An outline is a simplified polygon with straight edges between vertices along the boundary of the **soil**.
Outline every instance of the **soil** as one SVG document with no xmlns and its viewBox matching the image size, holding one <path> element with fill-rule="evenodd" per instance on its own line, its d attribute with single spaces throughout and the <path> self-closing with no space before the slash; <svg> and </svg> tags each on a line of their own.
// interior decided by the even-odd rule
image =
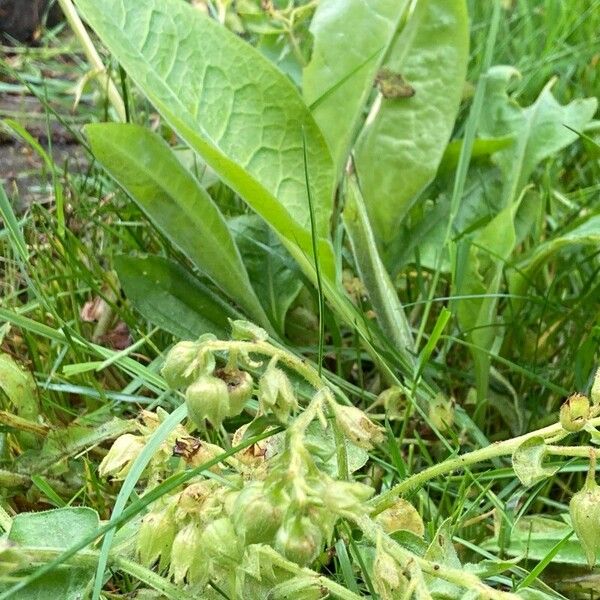
<svg viewBox="0 0 600 600">
<path fill-rule="evenodd" d="M 23 42 L 31 42 L 37 39 L 41 27 L 44 23 L 51 26 L 57 23 L 60 18 L 60 10 L 53 0 L 0 0 L 0 37 L 7 41 L 15 40 Z"/>
<path fill-rule="evenodd" d="M 15 198 L 15 210 L 20 213 L 33 202 L 51 203 L 53 198 L 52 181 L 44 166 L 43 159 L 28 145 L 15 139 L 0 129 L 0 180 L 10 198 Z M 28 96 L 13 96 L 6 94 L 0 97 L 0 115 L 18 113 L 26 117 L 17 119 L 47 152 L 49 148 L 45 110 L 35 98 Z M 62 169 L 67 163 L 69 168 L 80 172 L 86 168 L 87 164 L 86 154 L 70 131 L 56 121 L 50 121 L 50 131 L 52 154 L 55 164 Z"/>
</svg>

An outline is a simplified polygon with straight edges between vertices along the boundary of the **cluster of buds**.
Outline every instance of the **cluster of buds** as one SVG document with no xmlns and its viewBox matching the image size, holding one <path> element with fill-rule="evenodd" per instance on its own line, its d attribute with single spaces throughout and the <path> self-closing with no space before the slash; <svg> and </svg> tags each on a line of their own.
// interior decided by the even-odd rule
<svg viewBox="0 0 600 600">
<path fill-rule="evenodd" d="M 184 341 L 175 345 L 168 354 L 162 369 L 162 375 L 172 388 L 186 388 L 185 394 L 189 417 L 195 425 L 201 426 L 206 418 L 215 428 L 219 426 L 225 418 L 240 414 L 253 393 L 254 383 L 251 374 L 230 364 L 221 369 L 216 369 L 215 355 L 205 343 L 215 340 L 214 336 L 207 334 L 195 342 Z"/>
</svg>

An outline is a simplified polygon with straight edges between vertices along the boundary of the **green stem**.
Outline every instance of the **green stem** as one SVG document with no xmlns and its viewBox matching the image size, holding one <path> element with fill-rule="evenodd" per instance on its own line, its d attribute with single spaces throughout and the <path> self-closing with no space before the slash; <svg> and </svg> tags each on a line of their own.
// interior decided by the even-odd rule
<svg viewBox="0 0 600 600">
<path fill-rule="evenodd" d="M 126 121 L 126 113 L 123 101 L 115 85 L 106 72 L 104 64 L 84 26 L 71 0 L 58 0 L 62 10 L 71 28 L 78 39 L 87 58 L 94 70 L 98 72 L 102 85 L 108 96 L 109 100 L 121 121 Z"/>
<path fill-rule="evenodd" d="M 362 597 L 331 580 L 310 569 L 301 567 L 294 563 L 289 561 L 282 556 L 269 546 L 262 545 L 256 547 L 258 552 L 269 558 L 273 564 L 282 569 L 297 576 L 301 576 L 314 578 L 316 584 L 325 589 L 334 596 L 342 600 L 358 600 Z"/>
<path fill-rule="evenodd" d="M 400 565 L 405 565 L 409 563 L 416 563 L 421 571 L 428 575 L 442 579 L 460 587 L 470 590 L 477 590 L 482 598 L 493 600 L 519 600 L 514 594 L 497 590 L 485 584 L 475 575 L 464 570 L 453 568 L 438 562 L 432 562 L 414 554 L 401 546 L 386 534 L 382 528 L 367 516 L 360 516 L 355 521 L 365 537 L 375 545 L 380 541 L 385 551 Z"/>
<path fill-rule="evenodd" d="M 434 465 L 408 478 L 371 500 L 369 504 L 373 515 L 377 514 L 389 507 L 400 497 L 420 487 L 427 482 L 437 477 L 468 466 L 502 456 L 510 455 L 525 441 L 534 437 L 541 437 L 546 440 L 558 441 L 570 434 L 561 427 L 560 422 L 547 427 L 501 442 L 497 442 L 489 446 L 455 457 Z M 570 453 L 566 449 L 562 455 L 577 456 L 584 455 L 576 448 Z M 593 426 L 600 425 L 600 417 L 596 417 L 587 422 Z M 549 447 L 548 451 L 551 453 L 557 449 Z M 587 449 L 584 456 L 590 456 Z"/>
</svg>

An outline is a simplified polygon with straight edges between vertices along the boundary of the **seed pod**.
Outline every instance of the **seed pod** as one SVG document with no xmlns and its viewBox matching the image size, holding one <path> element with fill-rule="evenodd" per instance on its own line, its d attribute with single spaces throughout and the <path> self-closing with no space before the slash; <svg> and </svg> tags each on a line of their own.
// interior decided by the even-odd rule
<svg viewBox="0 0 600 600">
<path fill-rule="evenodd" d="M 103 459 L 99 466 L 99 473 L 101 477 L 111 476 L 115 479 L 123 479 L 129 471 L 133 462 L 141 452 L 145 446 L 145 441 L 143 437 L 131 434 L 123 434 L 115 440 L 108 453 Z"/>
<path fill-rule="evenodd" d="M 266 494 L 263 483 L 256 481 L 247 484 L 237 497 L 234 503 L 231 518 L 237 534 L 244 539 L 246 545 L 261 543 L 270 543 L 281 524 L 283 511 L 278 499 L 272 494 Z"/>
<path fill-rule="evenodd" d="M 566 431 L 573 432 L 579 431 L 583 428 L 589 417 L 590 409 L 590 404 L 588 398 L 581 394 L 573 394 L 563 403 L 560 409 L 560 421 L 561 425 Z"/>
<path fill-rule="evenodd" d="M 429 413 L 428 415 L 432 425 L 442 432 L 447 430 L 454 424 L 454 409 L 452 400 L 448 399 L 442 394 L 438 394 L 429 407 Z"/>
<path fill-rule="evenodd" d="M 573 527 L 578 538 L 585 552 L 590 569 L 595 565 L 597 554 L 600 549 L 600 486 L 596 483 L 594 475 L 595 469 L 595 460 L 592 460 L 586 481 L 583 488 L 575 494 L 571 499 L 569 508 Z"/>
<path fill-rule="evenodd" d="M 198 355 L 199 347 L 196 342 L 187 341 L 183 341 L 176 344 L 168 353 L 162 368 L 160 372 L 170 387 L 176 389 L 190 384 L 193 380 L 193 374 L 188 372 L 191 365 Z"/>
<path fill-rule="evenodd" d="M 277 532 L 275 543 L 275 548 L 288 559 L 302 566 L 306 566 L 312 562 L 319 554 L 323 542 L 321 530 L 318 526 L 311 522 L 307 517 L 293 516 L 287 518 Z"/>
<path fill-rule="evenodd" d="M 324 483 L 322 496 L 323 502 L 327 509 L 332 512 L 341 516 L 350 517 L 363 514 L 366 510 L 365 502 L 373 495 L 374 491 L 371 487 L 358 482 L 341 481 L 331 480 Z"/>
<path fill-rule="evenodd" d="M 232 523 L 228 517 L 222 517 L 211 522 L 206 526 L 202 535 L 201 546 L 203 552 L 212 560 L 221 565 L 237 566 L 237 564 L 241 558 L 242 549 Z"/>
<path fill-rule="evenodd" d="M 353 443 L 365 449 L 371 449 L 375 443 L 379 443 L 384 440 L 383 429 L 371 421 L 363 411 L 353 406 L 348 406 L 342 405 L 332 402 L 331 407 L 337 422 L 348 439 Z"/>
<path fill-rule="evenodd" d="M 200 377 L 189 386 L 186 392 L 186 402 L 188 410 L 188 416 L 197 426 L 201 426 L 204 419 L 208 419 L 214 427 L 219 427 L 222 422 L 230 411 L 229 396 L 225 382 L 217 377 L 204 375 Z"/>
<path fill-rule="evenodd" d="M 252 395 L 253 389 L 253 378 L 248 372 L 237 369 L 219 369 L 214 374 L 226 383 L 229 396 L 230 410 L 227 416 L 234 416 L 240 414 L 243 410 L 246 403 Z"/>
</svg>

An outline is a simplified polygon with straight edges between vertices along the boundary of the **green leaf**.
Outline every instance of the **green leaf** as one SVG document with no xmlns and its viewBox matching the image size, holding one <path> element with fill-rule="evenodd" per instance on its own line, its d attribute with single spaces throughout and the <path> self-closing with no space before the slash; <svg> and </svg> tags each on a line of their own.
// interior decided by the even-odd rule
<svg viewBox="0 0 600 600">
<path fill-rule="evenodd" d="M 302 281 L 297 268 L 290 256 L 276 236 L 261 218 L 255 215 L 242 215 L 229 220 L 229 226 L 233 234 L 259 298 L 269 317 L 279 334 L 283 334 L 286 314 L 302 287 Z"/>
<path fill-rule="evenodd" d="M 77 508 L 62 508 L 45 512 L 31 513 L 22 513 L 15 516 L 8 538 L 13 543 L 27 547 L 34 547 L 58 549 L 65 549 L 93 534 L 99 527 L 98 514 L 90 508 L 81 507 Z M 61 566 L 42 579 L 31 583 L 11 596 L 12 600 L 46 600 L 53 598 L 64 600 L 81 600 L 93 573 L 93 568 L 78 568 L 71 566 Z M 0 585 L 0 592 L 5 587 Z"/>
<path fill-rule="evenodd" d="M 385 98 L 378 96 L 356 145 L 356 165 L 367 208 L 377 238 L 385 244 L 394 239 L 400 224 L 421 192 L 433 180 L 453 128 L 465 82 L 469 43 L 468 18 L 465 0 L 419 0 L 405 28 L 396 38 L 385 61 L 385 67 L 396 73 L 400 73 L 416 92 L 410 98 Z"/>
<path fill-rule="evenodd" d="M 151 322 L 181 339 L 197 339 L 200 335 L 209 332 L 221 338 L 225 337 L 229 329 L 227 318 L 240 318 L 236 311 L 220 300 L 204 285 L 193 277 L 179 265 L 163 258 L 154 256 L 144 258 L 120 256 L 115 258 L 115 267 L 125 294 L 136 309 Z"/>
<path fill-rule="evenodd" d="M 552 551 L 561 540 L 573 533 L 573 529 L 570 523 L 551 519 L 541 515 L 528 515 L 518 520 L 511 530 L 510 538 L 503 544 L 502 552 L 510 556 L 521 557 L 536 561 L 541 561 Z M 583 566 L 588 567 L 587 559 L 581 544 L 574 535 L 561 545 L 552 562 Z M 500 551 L 498 539 L 494 538 L 482 544 L 482 548 L 496 552 Z M 564 514 L 565 520 L 569 517 Z"/>
<path fill-rule="evenodd" d="M 311 263 L 305 258 L 312 255 L 302 139 L 306 139 L 309 171 L 324 269 L 333 277 L 334 267 L 331 246 L 327 239 L 333 200 L 333 173 L 331 157 L 322 134 L 291 81 L 256 50 L 184 1 L 172 0 L 76 0 L 81 13 L 134 81 L 173 128 L 206 162 L 215 172 L 276 230 L 307 269 Z"/>
<path fill-rule="evenodd" d="M 269 326 L 268 319 L 252 287 L 238 250 L 220 212 L 210 196 L 184 167 L 164 140 L 144 127 L 132 124 L 106 123 L 88 125 L 85 129 L 94 156 L 115 179 L 125 189 L 158 229 L 228 296 L 242 307 L 252 319 L 264 326 Z"/>
<path fill-rule="evenodd" d="M 540 437 L 532 437 L 523 442 L 515 451 L 512 456 L 512 465 L 516 475 L 525 487 L 529 487 L 553 475 L 557 472 L 558 468 L 549 468 L 543 466 L 543 461 L 547 453 L 547 449 L 544 439 Z"/>
<path fill-rule="evenodd" d="M 519 76 L 518 71 L 512 67 L 504 66 L 495 66 L 488 71 L 485 103 L 486 109 L 482 114 L 480 125 L 480 134 L 484 137 L 514 136 L 515 144 L 496 153 L 494 158 L 505 177 L 503 196 L 505 206 L 518 198 L 537 165 L 542 161 L 555 154 L 578 139 L 577 133 L 570 129 L 583 130 L 588 122 L 592 119 L 597 107 L 597 100 L 593 98 L 575 100 L 564 106 L 558 103 L 550 91 L 556 80 L 549 81 L 534 103 L 526 108 L 522 108 L 507 95 L 507 87 L 513 78 Z"/>
<path fill-rule="evenodd" d="M 394 344 L 400 352 L 407 354 L 413 347 L 412 333 L 396 291 L 379 255 L 364 204 L 363 198 L 355 177 L 348 178 L 343 215 L 344 226 L 349 237 L 356 264 L 361 278 L 368 292 L 369 297 L 376 312 L 377 319 L 384 333 Z"/>
<path fill-rule="evenodd" d="M 303 94 L 330 147 L 335 166 L 335 172 L 339 173 L 343 167 L 363 115 L 365 105 L 371 93 L 376 73 L 405 17 L 407 0 L 375 0 L 368 2 L 361 0 L 321 0 L 311 22 L 310 29 L 314 40 L 311 60 L 303 73 Z"/>
</svg>

